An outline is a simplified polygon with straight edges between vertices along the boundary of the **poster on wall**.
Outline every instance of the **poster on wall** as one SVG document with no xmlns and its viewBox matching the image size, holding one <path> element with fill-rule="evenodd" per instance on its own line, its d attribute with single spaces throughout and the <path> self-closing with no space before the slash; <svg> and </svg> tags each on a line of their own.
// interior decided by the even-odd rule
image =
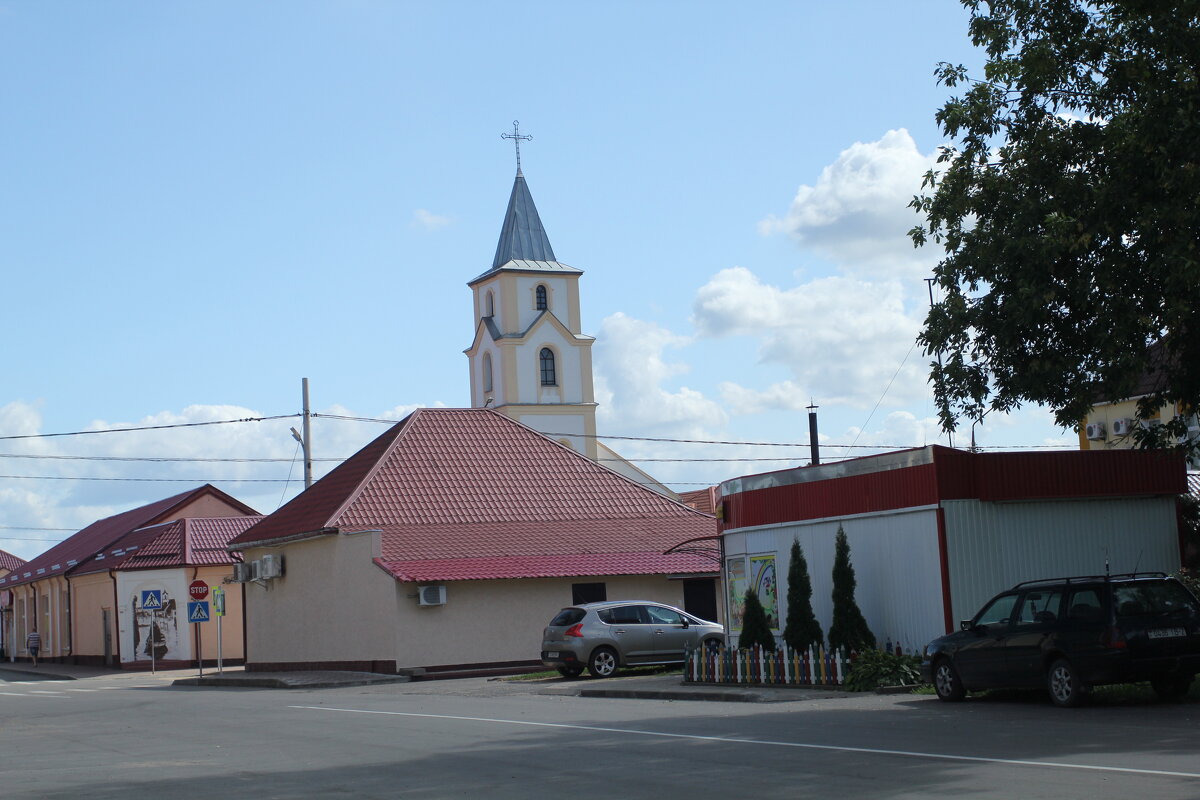
<svg viewBox="0 0 1200 800">
<path fill-rule="evenodd" d="M 750 586 L 756 593 L 765 611 L 770 627 L 778 630 L 779 624 L 775 554 L 750 556 Z"/>
<path fill-rule="evenodd" d="M 131 607 L 135 608 L 134 643 L 134 660 L 151 660 L 152 648 L 154 660 L 182 660 L 188 656 L 180 650 L 180 642 L 176 600 L 167 590 L 162 590 L 162 609 L 157 611 L 143 610 L 140 605 L 140 593 L 142 586 L 131 598 Z M 158 585 L 148 586 L 143 588 L 156 589 Z"/>
<path fill-rule="evenodd" d="M 727 602 L 729 623 L 730 628 L 734 630 L 741 630 L 744 611 L 744 598 L 746 587 L 746 566 L 744 557 L 739 556 L 727 559 L 726 570 L 726 583 L 728 594 Z"/>
</svg>

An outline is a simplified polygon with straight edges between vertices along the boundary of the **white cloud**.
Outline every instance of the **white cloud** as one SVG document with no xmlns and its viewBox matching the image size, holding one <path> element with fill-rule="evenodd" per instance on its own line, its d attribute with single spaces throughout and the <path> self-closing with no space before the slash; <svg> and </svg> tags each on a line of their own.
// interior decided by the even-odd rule
<svg viewBox="0 0 1200 800">
<path fill-rule="evenodd" d="M 814 396 L 821 403 L 837 403 L 860 407 L 873 405 L 887 389 L 887 406 L 922 398 L 927 394 L 924 360 L 913 344 L 921 322 L 905 313 L 902 290 L 897 282 L 872 283 L 845 277 L 821 278 L 788 290 L 763 283 L 751 271 L 738 267 L 721 271 L 696 292 L 692 317 L 700 337 L 748 336 L 759 340 L 759 361 L 787 366 L 795 381 L 757 393 L 730 383 L 722 387 L 723 395 L 740 410 L 766 406 L 782 408 L 780 397 L 791 391 L 804 401 Z"/>
<path fill-rule="evenodd" d="M 603 321 L 596 347 L 595 378 L 597 398 L 600 404 L 597 412 L 606 430 L 650 430 L 695 431 L 707 426 L 723 426 L 727 417 L 719 405 L 697 391 L 684 386 L 675 391 L 664 389 L 663 383 L 688 371 L 688 366 L 678 362 L 670 363 L 663 358 L 667 348 L 678 348 L 688 344 L 689 340 L 655 324 L 634 319 L 618 312 Z"/>
<path fill-rule="evenodd" d="M 452 218 L 447 216 L 437 215 L 425 209 L 415 209 L 411 226 L 430 231 L 437 230 L 446 227 L 452 223 Z"/>
<path fill-rule="evenodd" d="M 758 224 L 761 234 L 786 233 L 852 274 L 865 276 L 918 277 L 926 275 L 937 258 L 936 247 L 914 248 L 906 233 L 921 220 L 907 204 L 920 190 L 923 174 L 936 165 L 936 153 L 921 154 L 906 129 L 891 130 L 876 142 L 856 143 L 842 152 L 834 163 L 825 167 L 814 186 L 801 185 L 784 217 L 770 215 Z"/>
</svg>

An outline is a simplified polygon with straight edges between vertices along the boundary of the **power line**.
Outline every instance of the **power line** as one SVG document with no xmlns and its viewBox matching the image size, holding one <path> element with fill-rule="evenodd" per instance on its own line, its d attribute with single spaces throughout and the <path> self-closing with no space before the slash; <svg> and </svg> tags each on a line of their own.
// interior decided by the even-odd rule
<svg viewBox="0 0 1200 800">
<path fill-rule="evenodd" d="M 294 459 L 282 458 L 217 458 L 195 457 L 143 457 L 121 456 L 98 456 L 0 453 L 0 458 L 14 458 L 40 460 L 71 460 L 94 461 L 129 462 L 171 463 L 289 463 Z M 313 461 L 338 462 L 346 459 L 334 458 L 314 458 Z"/>
<path fill-rule="evenodd" d="M 291 414 L 262 417 L 255 417 L 235 419 L 185 423 L 180 423 L 152 426 L 140 426 L 121 428 L 53 433 L 0 436 L 0 440 L 36 439 L 97 434 L 117 433 L 135 431 L 158 430 L 253 422 L 259 422 L 283 419 L 289 419 L 301 416 L 300 414 Z"/>
<path fill-rule="evenodd" d="M 58 480 L 63 481 L 101 481 L 124 482 L 165 482 L 188 483 L 287 483 L 285 479 L 224 478 L 154 478 L 132 477 L 96 477 L 74 476 L 39 476 L 17 475 L 0 475 L 0 479 Z"/>
<path fill-rule="evenodd" d="M 74 531 L 74 528 L 39 527 L 25 526 L 18 526 L 0 525 L 0 530 L 14 530 L 37 531 Z"/>
</svg>

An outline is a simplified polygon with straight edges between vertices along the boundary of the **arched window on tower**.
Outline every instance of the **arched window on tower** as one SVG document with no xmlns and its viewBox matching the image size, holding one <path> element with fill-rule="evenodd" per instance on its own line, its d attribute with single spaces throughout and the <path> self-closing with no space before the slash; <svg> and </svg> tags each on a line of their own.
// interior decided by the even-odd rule
<svg viewBox="0 0 1200 800">
<path fill-rule="evenodd" d="M 494 294 L 489 290 L 486 295 L 485 306 L 485 312 L 484 316 L 489 317 L 494 317 Z"/>
<path fill-rule="evenodd" d="M 548 348 L 542 348 L 539 355 L 540 364 L 541 386 L 556 386 L 557 384 L 554 353 Z"/>
<path fill-rule="evenodd" d="M 489 392 L 493 391 L 493 368 L 492 359 L 490 353 L 485 353 L 482 362 L 482 374 L 483 392 Z"/>
<path fill-rule="evenodd" d="M 535 306 L 536 310 L 548 310 L 547 288 L 543 285 L 539 284 L 536 288 L 535 292 L 536 298 L 536 302 Z"/>
</svg>

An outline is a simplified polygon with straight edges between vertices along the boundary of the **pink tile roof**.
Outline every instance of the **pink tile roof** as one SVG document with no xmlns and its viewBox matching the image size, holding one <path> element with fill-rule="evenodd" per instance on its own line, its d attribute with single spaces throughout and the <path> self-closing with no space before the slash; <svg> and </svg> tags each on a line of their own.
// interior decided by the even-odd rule
<svg viewBox="0 0 1200 800">
<path fill-rule="evenodd" d="M 257 516 L 209 518 L 186 518 L 132 531 L 73 571 L 73 575 L 112 569 L 125 570 L 190 566 L 214 566 L 229 565 L 241 560 L 240 555 L 233 555 L 226 549 L 230 540 L 264 517 Z"/>
<path fill-rule="evenodd" d="M 401 421 L 289 503 L 231 542 L 238 547 L 313 532 L 382 529 L 383 556 L 379 561 L 401 579 L 417 574 L 468 575 L 473 579 L 546 576 L 715 572 L 714 565 L 688 554 L 663 555 L 663 551 L 685 540 L 718 533 L 715 519 L 662 496 L 490 409 L 421 409 Z M 416 562 L 432 562 L 419 571 Z"/>
<path fill-rule="evenodd" d="M 115 543 L 118 539 L 132 531 L 171 518 L 171 514 L 188 503 L 206 494 L 213 495 L 237 507 L 244 507 L 248 513 L 255 513 L 251 509 L 208 483 L 195 489 L 96 521 L 22 566 L 20 570 L 0 579 L 0 586 L 9 586 L 32 582 L 71 571 Z"/>
<path fill-rule="evenodd" d="M 27 561 L 0 549 L 0 569 L 9 570 L 15 570 L 24 565 Z"/>
</svg>

